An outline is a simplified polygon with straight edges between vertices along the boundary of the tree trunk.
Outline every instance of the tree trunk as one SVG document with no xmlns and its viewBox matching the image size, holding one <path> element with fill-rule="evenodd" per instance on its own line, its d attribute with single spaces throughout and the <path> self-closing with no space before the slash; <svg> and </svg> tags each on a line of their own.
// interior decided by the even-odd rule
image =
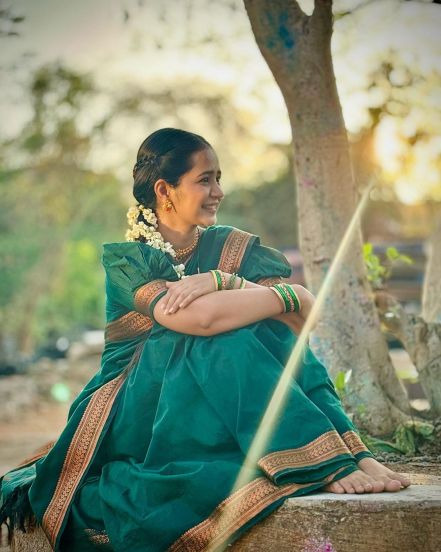
<svg viewBox="0 0 441 552">
<path fill-rule="evenodd" d="M 404 346 L 416 368 L 421 385 L 430 405 L 432 416 L 441 416 L 441 323 L 431 322 L 427 323 L 422 317 L 413 315 L 406 312 L 400 303 L 391 296 L 383 292 L 378 292 L 376 296 L 377 306 L 385 326 Z"/>
<path fill-rule="evenodd" d="M 34 348 L 34 337 L 32 333 L 33 318 L 40 298 L 51 288 L 54 276 L 58 271 L 63 260 L 63 256 L 61 250 L 62 236 L 61 239 L 53 240 L 50 247 L 43 254 L 41 260 L 37 261 L 27 275 L 25 284 L 21 293 L 13 297 L 8 307 L 6 317 L 14 321 L 12 329 L 17 342 L 18 351 L 27 355 L 31 353 Z"/>
<path fill-rule="evenodd" d="M 295 1 L 277 0 L 244 0 L 256 41 L 281 90 L 287 106 L 292 130 L 297 189 L 300 244 L 308 286 L 314 294 L 319 290 L 357 205 L 359 194 L 353 176 L 347 137 L 337 91 L 331 58 L 332 4 L 331 0 L 316 0 L 313 14 L 307 17 Z M 404 421 L 409 404 L 405 390 L 394 371 L 382 333 L 371 290 L 367 280 L 362 253 L 361 231 L 358 226 L 351 239 L 346 256 L 328 296 L 314 337 L 316 354 L 324 361 L 333 376 L 339 371 L 352 370 L 345 402 L 354 415 L 354 423 L 376 435 L 384 435 L 393 431 L 398 423 Z"/>
<path fill-rule="evenodd" d="M 441 322 L 441 221 L 440 221 L 430 239 L 428 245 L 429 249 L 428 254 L 428 260 L 425 272 L 424 283 L 422 297 L 422 318 L 427 322 Z"/>
</svg>

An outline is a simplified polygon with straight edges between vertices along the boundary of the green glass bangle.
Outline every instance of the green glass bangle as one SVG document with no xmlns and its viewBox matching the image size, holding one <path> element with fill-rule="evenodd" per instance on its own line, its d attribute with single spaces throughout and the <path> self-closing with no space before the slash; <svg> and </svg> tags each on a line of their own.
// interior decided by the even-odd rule
<svg viewBox="0 0 441 552">
<path fill-rule="evenodd" d="M 222 278 L 219 270 L 215 270 L 216 278 L 217 276 L 218 287 L 218 291 L 222 290 Z"/>
<path fill-rule="evenodd" d="M 291 311 L 291 305 L 289 299 L 285 290 L 282 285 L 278 284 L 276 284 L 272 287 L 274 287 L 278 290 L 282 297 L 284 301 L 285 305 L 285 313 Z"/>
<path fill-rule="evenodd" d="M 280 286 L 283 290 L 285 294 L 289 304 L 289 308 L 288 308 L 287 312 L 294 312 L 295 310 L 295 304 L 291 294 L 289 292 L 289 286 L 285 283 L 281 283 Z"/>
<path fill-rule="evenodd" d="M 292 298 L 294 303 L 294 312 L 299 312 L 300 310 L 300 302 L 298 298 L 297 293 L 292 289 L 293 288 L 289 285 L 286 286 L 288 292 Z"/>
<path fill-rule="evenodd" d="M 246 285 L 246 279 L 243 277 L 241 277 L 241 282 L 239 288 L 240 289 L 244 289 Z"/>
<path fill-rule="evenodd" d="M 291 308 L 291 312 L 296 312 L 296 303 L 294 299 L 292 294 L 290 293 L 290 289 L 289 285 L 285 284 L 285 292 L 286 292 L 290 302 Z"/>
<path fill-rule="evenodd" d="M 222 289 L 222 279 L 219 270 L 210 270 L 210 272 L 214 275 L 217 285 L 217 291 L 223 290 Z"/>
<path fill-rule="evenodd" d="M 225 275 L 222 271 L 218 271 L 221 279 L 221 286 L 220 290 L 226 290 L 227 288 L 227 284 Z"/>
</svg>

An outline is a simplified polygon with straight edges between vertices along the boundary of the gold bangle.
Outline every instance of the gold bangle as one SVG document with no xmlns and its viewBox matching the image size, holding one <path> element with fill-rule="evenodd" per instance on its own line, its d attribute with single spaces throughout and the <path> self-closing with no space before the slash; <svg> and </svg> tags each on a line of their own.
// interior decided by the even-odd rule
<svg viewBox="0 0 441 552">
<path fill-rule="evenodd" d="M 219 271 L 222 283 L 221 288 L 221 290 L 225 290 L 227 289 L 227 285 L 225 273 L 223 271 Z"/>
<path fill-rule="evenodd" d="M 282 304 L 283 312 L 284 314 L 286 311 L 286 306 L 283 297 L 279 291 L 279 290 L 272 286 L 270 286 L 269 289 L 273 291 L 277 296 Z"/>
<path fill-rule="evenodd" d="M 232 273 L 230 276 L 226 289 L 230 290 L 235 289 L 235 282 L 237 278 L 237 274 L 236 273 Z"/>
<path fill-rule="evenodd" d="M 215 291 L 218 291 L 219 289 L 218 280 L 216 275 L 216 271 L 214 270 L 210 270 L 209 272 L 211 273 L 214 281 L 215 287 Z"/>
</svg>

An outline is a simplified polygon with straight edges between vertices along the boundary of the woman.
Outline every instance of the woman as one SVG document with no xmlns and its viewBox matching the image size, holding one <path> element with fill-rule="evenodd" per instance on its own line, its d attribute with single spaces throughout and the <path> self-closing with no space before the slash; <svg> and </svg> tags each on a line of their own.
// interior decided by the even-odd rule
<svg viewBox="0 0 441 552">
<path fill-rule="evenodd" d="M 315 298 L 305 288 L 281 283 L 291 270 L 281 252 L 261 245 L 258 237 L 231 227 L 215 226 L 216 214 L 223 197 L 218 159 L 211 145 L 200 136 L 177 129 L 162 129 L 149 136 L 140 147 L 134 171 L 134 195 L 139 205 L 129 210 L 127 242 L 104 245 L 103 263 L 106 271 L 107 314 L 106 341 L 100 369 L 72 404 L 65 429 L 52 448 L 41 453 L 4 477 L 2 517 L 15 526 L 35 520 L 40 524 L 54 549 L 87 551 L 101 548 L 119 551 L 210 550 L 236 539 L 240 534 L 280 505 L 284 499 L 322 489 L 337 493 L 396 491 L 411 482 L 381 465 L 365 447 L 343 409 L 327 372 L 307 348 L 298 375 L 291 382 L 286 406 L 257 465 L 245 466 L 249 483 L 232 494 L 233 487 L 263 413 Z"/>
</svg>

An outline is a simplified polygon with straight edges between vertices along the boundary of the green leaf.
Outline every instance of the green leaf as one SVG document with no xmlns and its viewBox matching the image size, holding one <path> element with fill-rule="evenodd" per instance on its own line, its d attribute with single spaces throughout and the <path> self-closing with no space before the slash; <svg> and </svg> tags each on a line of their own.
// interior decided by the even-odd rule
<svg viewBox="0 0 441 552">
<path fill-rule="evenodd" d="M 373 251 L 373 246 L 371 243 L 367 242 L 363 244 L 363 255 L 365 256 L 369 256 Z"/>
<path fill-rule="evenodd" d="M 338 392 L 342 394 L 345 392 L 346 383 L 345 378 L 345 372 L 343 371 L 339 371 L 336 376 L 334 382 L 335 387 Z"/>
<path fill-rule="evenodd" d="M 398 447 L 402 449 L 406 454 L 414 454 L 416 451 L 416 446 L 415 439 L 413 431 L 409 428 L 404 426 L 405 425 L 400 425 L 397 429 L 394 434 L 394 439 Z"/>
<path fill-rule="evenodd" d="M 418 421 L 409 421 L 405 422 L 404 426 L 408 429 L 414 432 L 415 434 L 420 435 L 430 440 L 434 438 L 434 427 L 431 423 Z"/>
<path fill-rule="evenodd" d="M 414 261 L 408 256 L 404 254 L 401 254 L 396 248 L 392 247 L 388 247 L 386 250 L 386 255 L 388 259 L 389 260 L 393 263 L 397 261 L 402 262 L 406 264 L 413 264 Z"/>
<path fill-rule="evenodd" d="M 373 452 L 385 452 L 403 454 L 403 450 L 396 446 L 396 444 L 383 440 L 364 433 L 360 432 L 360 436 L 364 444 Z"/>
</svg>

